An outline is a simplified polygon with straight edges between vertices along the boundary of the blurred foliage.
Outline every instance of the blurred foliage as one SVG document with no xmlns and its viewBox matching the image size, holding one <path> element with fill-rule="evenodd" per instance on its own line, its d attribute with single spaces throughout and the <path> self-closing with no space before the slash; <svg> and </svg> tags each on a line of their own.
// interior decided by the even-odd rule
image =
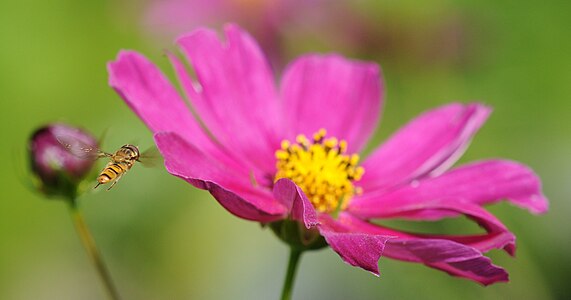
<svg viewBox="0 0 571 300">
<path fill-rule="evenodd" d="M 381 279 L 345 264 L 329 249 L 304 255 L 295 287 L 294 299 L 486 299 L 509 298 L 532 299 L 565 299 L 571 292 L 567 281 L 571 276 L 571 217 L 571 184 L 571 135 L 571 51 L 569 3 L 562 1 L 461 1 L 439 0 L 421 4 L 417 1 L 359 1 L 351 8 L 351 16 L 339 12 L 331 22 L 330 31 L 305 33 L 302 26 L 287 33 L 286 54 L 289 59 L 307 51 L 335 51 L 353 57 L 377 60 L 383 67 L 386 94 L 382 125 L 372 144 L 379 144 L 393 131 L 422 111 L 447 102 L 479 100 L 491 105 L 495 112 L 476 138 L 461 162 L 491 157 L 503 157 L 523 162 L 534 168 L 543 180 L 546 195 L 551 199 L 551 211 L 545 216 L 532 216 L 505 203 L 490 208 L 518 236 L 518 251 L 516 259 L 495 251 L 489 255 L 510 272 L 512 282 L 485 287 L 422 266 L 381 258 Z M 27 138 L 35 128 L 48 122 L 63 121 L 90 129 L 96 136 L 109 128 L 105 147 L 113 150 L 126 142 L 137 141 L 144 148 L 152 144 L 152 135 L 107 85 L 106 63 L 122 48 L 138 49 L 167 70 L 163 49 L 172 47 L 147 36 L 140 25 L 140 1 L 3 1 L 0 13 L 0 109 L 3 113 L 0 123 L 4 137 L 0 153 L 7 160 L 1 176 L 0 227 L 0 299 L 103 299 L 103 290 L 76 236 L 63 202 L 47 201 L 21 184 Z M 161 169 L 146 169 L 136 166 L 111 192 L 99 191 L 80 198 L 88 222 L 125 299 L 276 299 L 286 269 L 287 249 L 268 230 L 231 216 L 204 191 L 199 191 Z M 393 225 L 415 230 L 453 230 L 466 224 L 454 221 L 447 223 L 406 225 L 395 221 Z M 340 31 L 359 23 L 367 25 L 348 35 Z"/>
</svg>

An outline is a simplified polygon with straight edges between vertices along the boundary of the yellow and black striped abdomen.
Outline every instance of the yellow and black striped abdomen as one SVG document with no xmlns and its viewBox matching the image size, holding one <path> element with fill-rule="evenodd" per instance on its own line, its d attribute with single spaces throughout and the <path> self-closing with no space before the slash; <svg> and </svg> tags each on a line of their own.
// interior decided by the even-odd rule
<svg viewBox="0 0 571 300">
<path fill-rule="evenodd" d="M 132 167 L 132 163 L 126 162 L 111 162 L 107 164 L 107 165 L 100 174 L 97 179 L 100 184 L 104 184 L 108 182 L 116 180 L 117 178 L 126 172 Z"/>
</svg>

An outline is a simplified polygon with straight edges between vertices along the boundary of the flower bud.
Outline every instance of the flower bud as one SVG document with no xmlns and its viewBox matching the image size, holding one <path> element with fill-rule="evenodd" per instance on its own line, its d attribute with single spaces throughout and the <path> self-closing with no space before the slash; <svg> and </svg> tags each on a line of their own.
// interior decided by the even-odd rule
<svg viewBox="0 0 571 300">
<path fill-rule="evenodd" d="M 50 124 L 35 131 L 29 142 L 29 148 L 31 167 L 32 171 L 38 178 L 40 183 L 39 188 L 41 192 L 49 196 L 63 196 L 69 198 L 75 198 L 78 185 L 89 172 L 93 166 L 95 160 L 78 157 L 70 152 L 60 141 L 62 137 L 68 140 L 73 140 L 90 147 L 97 148 L 97 140 L 90 134 L 78 128 L 69 126 L 64 124 Z"/>
</svg>

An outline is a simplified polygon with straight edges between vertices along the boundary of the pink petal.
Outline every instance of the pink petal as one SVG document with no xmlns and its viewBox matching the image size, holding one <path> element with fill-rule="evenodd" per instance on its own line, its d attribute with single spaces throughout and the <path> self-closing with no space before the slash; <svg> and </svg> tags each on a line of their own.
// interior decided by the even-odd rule
<svg viewBox="0 0 571 300">
<path fill-rule="evenodd" d="M 490 234 L 501 235 L 503 239 L 509 239 L 511 242 L 502 246 L 509 253 L 513 255 L 515 251 L 515 239 L 512 233 L 494 216 L 476 204 L 472 203 L 460 198 L 436 198 L 432 199 L 387 197 L 380 195 L 377 197 L 374 195 L 368 199 L 364 197 L 355 199 L 350 203 L 347 211 L 363 219 L 400 218 L 414 220 L 436 220 L 447 217 L 454 217 L 462 214 L 475 221 Z M 490 241 L 482 240 L 474 240 L 473 243 L 480 243 L 483 251 Z"/>
<path fill-rule="evenodd" d="M 164 131 L 178 132 L 184 138 L 208 145 L 210 141 L 205 135 L 178 93 L 156 66 L 150 62 L 143 56 L 138 53 L 130 51 L 121 51 L 116 60 L 108 64 L 109 84 L 124 98 L 126 102 L 150 128 L 153 132 Z"/>
<path fill-rule="evenodd" d="M 418 187 L 413 189 L 417 199 L 423 199 L 439 197 L 457 197 L 481 205 L 495 203 L 506 198 L 511 203 L 526 209 L 533 213 L 545 213 L 548 208 L 548 203 L 542 192 L 540 180 L 536 174 L 526 166 L 516 162 L 501 160 L 491 160 L 472 163 L 459 167 L 438 177 L 422 181 Z"/>
<path fill-rule="evenodd" d="M 279 149 L 281 133 L 281 115 L 278 110 L 278 102 L 273 75 L 265 58 L 254 40 L 237 26 L 231 25 L 225 27 L 227 41 L 224 44 L 213 30 L 201 29 L 179 38 L 177 42 L 196 73 L 199 84 L 182 84 L 194 108 L 206 126 L 221 143 L 257 168 L 269 175 L 275 171 L 275 150 Z"/>
<path fill-rule="evenodd" d="M 465 278 L 472 280 L 486 286 L 499 282 L 509 282 L 509 274 L 501 267 L 494 265 L 488 257 L 484 256 L 480 256 L 472 259 L 457 262 L 443 263 L 434 263 L 426 264 L 430 267 L 442 270 L 453 276 Z"/>
<path fill-rule="evenodd" d="M 260 185 L 263 186 L 271 187 L 273 184 L 271 177 L 268 173 L 261 170 L 248 160 L 241 156 L 241 154 L 236 152 L 233 145 L 229 145 L 217 144 L 223 154 L 230 158 L 225 161 L 229 161 L 232 163 L 238 163 L 241 165 L 237 168 L 242 168 L 251 174 Z M 197 88 L 196 83 L 192 81 L 183 63 L 175 55 L 166 50 L 166 54 L 174 68 L 178 79 L 186 92 L 188 99 L 196 99 L 201 96 L 194 90 Z M 220 155 L 215 156 L 219 157 Z"/>
<path fill-rule="evenodd" d="M 308 229 L 315 226 L 319 223 L 317 219 L 317 214 L 314 208 L 305 194 L 294 182 L 285 178 L 281 178 L 274 185 L 273 193 L 275 198 L 283 204 L 288 210 L 292 219 L 303 222 Z"/>
<path fill-rule="evenodd" d="M 381 92 L 382 88 L 379 67 L 375 64 L 349 60 L 337 55 L 308 55 L 295 60 L 287 69 L 282 80 L 282 95 L 286 121 L 289 131 L 287 137 L 292 140 L 298 134 L 303 134 L 311 136 L 320 129 L 324 128 L 328 131 L 328 135 L 347 140 L 350 153 L 357 152 L 362 148 L 376 127 L 379 118 L 381 107 Z"/>
<path fill-rule="evenodd" d="M 515 235 L 507 230 L 502 232 L 496 232 L 484 234 L 462 236 L 454 235 L 415 235 L 419 237 L 437 239 L 446 239 L 472 247 L 481 252 L 487 252 L 493 249 L 503 249 L 510 255 L 515 255 Z"/>
<path fill-rule="evenodd" d="M 242 174 L 221 164 L 216 160 L 212 159 L 207 153 L 202 152 L 175 133 L 156 133 L 155 141 L 165 160 L 165 165 L 169 173 L 185 180 L 198 188 L 207 190 L 229 211 L 239 217 L 250 220 L 262 222 L 268 222 L 282 219 L 288 211 L 285 207 L 272 197 L 268 190 L 254 186 L 248 180 L 248 174 Z"/>
<path fill-rule="evenodd" d="M 456 103 L 441 107 L 423 114 L 409 123 L 390 138 L 373 153 L 363 164 L 366 171 L 359 184 L 365 190 L 384 189 L 420 178 L 429 174 L 433 176 L 441 173 L 453 164 L 463 153 L 473 136 L 485 121 L 492 110 L 480 104 L 474 103 L 465 105 Z"/>
<path fill-rule="evenodd" d="M 508 229 L 496 218 L 484 209 L 475 204 L 456 199 L 443 198 L 439 198 L 428 201 L 405 201 L 401 202 L 395 201 L 377 201 L 355 204 L 351 203 L 347 211 L 361 218 L 366 219 L 399 218 L 414 220 L 437 220 L 446 217 L 457 216 L 462 214 L 472 219 L 489 232 L 504 232 Z"/>
<path fill-rule="evenodd" d="M 507 230 L 490 232 L 485 234 L 465 235 L 448 235 L 422 234 L 399 231 L 375 224 L 376 227 L 383 228 L 383 234 L 397 236 L 400 238 L 417 239 L 429 239 L 448 240 L 463 244 L 476 249 L 481 252 L 487 252 L 493 249 L 504 249 L 509 254 L 513 256 L 515 252 L 515 235 Z M 351 224 L 355 226 L 366 225 L 373 225 L 371 224 L 356 218 L 347 213 L 343 213 L 341 218 L 343 222 Z"/>
<path fill-rule="evenodd" d="M 356 232 L 344 225 L 335 221 L 328 215 L 322 214 L 320 217 L 320 224 L 318 228 L 321 234 L 333 250 L 338 253 L 345 262 L 353 266 L 359 267 L 372 273 L 379 277 L 378 261 L 382 254 L 388 240 L 393 237 L 386 235 L 361 232 Z"/>
<path fill-rule="evenodd" d="M 485 285 L 497 282 L 508 281 L 508 273 L 502 268 L 492 264 L 490 259 L 482 255 L 482 253 L 476 249 L 451 240 L 432 238 L 419 238 L 406 233 L 402 233 L 362 221 L 345 213 L 340 215 L 339 222 L 357 232 L 362 232 L 370 234 L 391 235 L 395 237 L 387 241 L 385 248 L 384 255 L 396 259 L 405 261 L 422 263 L 428 266 L 442 270 L 452 275 L 470 279 Z"/>
<path fill-rule="evenodd" d="M 349 209 L 359 214 L 364 211 L 368 211 L 365 215 L 374 215 L 379 217 L 388 213 L 387 207 L 417 207 L 426 203 L 432 203 L 445 199 L 449 202 L 470 203 L 481 205 L 495 203 L 505 198 L 512 203 L 535 213 L 541 213 L 547 211 L 548 203 L 542 193 L 540 180 L 529 168 L 519 163 L 502 160 L 491 160 L 474 163 L 456 168 L 438 177 L 424 179 L 401 187 L 387 193 L 367 193 L 361 197 L 354 198 Z M 438 219 L 449 216 L 449 212 L 443 211 L 437 212 L 416 210 L 427 219 Z M 382 211 L 379 215 L 376 211 Z"/>
<path fill-rule="evenodd" d="M 175 132 L 182 137 L 188 140 L 205 152 L 211 153 L 226 164 L 235 168 L 240 168 L 236 162 L 228 157 L 208 136 L 195 119 L 185 103 L 176 90 L 158 68 L 140 54 L 132 51 L 121 51 L 118 55 L 116 60 L 108 64 L 109 83 L 149 128 L 152 132 L 168 131 Z"/>
</svg>

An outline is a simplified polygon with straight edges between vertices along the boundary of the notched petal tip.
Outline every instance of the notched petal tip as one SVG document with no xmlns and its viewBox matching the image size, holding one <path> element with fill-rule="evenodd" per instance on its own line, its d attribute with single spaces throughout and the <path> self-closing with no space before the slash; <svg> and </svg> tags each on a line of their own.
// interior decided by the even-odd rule
<svg viewBox="0 0 571 300">
<path fill-rule="evenodd" d="M 109 74 L 108 83 L 110 86 L 115 87 L 117 86 L 118 74 L 124 67 L 125 63 L 134 58 L 140 58 L 142 55 L 135 51 L 131 50 L 121 49 L 116 56 L 115 60 L 109 61 L 106 66 L 107 66 L 107 70 Z"/>
<path fill-rule="evenodd" d="M 263 173 L 272 173 L 275 169 L 274 153 L 277 145 L 283 136 L 282 131 L 281 117 L 274 78 L 267 60 L 255 40 L 247 33 L 236 26 L 228 26 L 222 35 L 211 29 L 201 28 L 179 37 L 176 41 L 177 47 L 194 72 L 192 83 L 184 71 L 177 70 L 178 77 L 185 76 L 181 80 L 183 88 L 188 95 L 188 99 L 196 114 L 200 116 L 202 123 L 223 147 L 231 148 L 228 152 L 248 168 Z M 231 114 L 223 113 L 232 110 Z M 175 65 L 175 69 L 182 69 Z"/>
</svg>

